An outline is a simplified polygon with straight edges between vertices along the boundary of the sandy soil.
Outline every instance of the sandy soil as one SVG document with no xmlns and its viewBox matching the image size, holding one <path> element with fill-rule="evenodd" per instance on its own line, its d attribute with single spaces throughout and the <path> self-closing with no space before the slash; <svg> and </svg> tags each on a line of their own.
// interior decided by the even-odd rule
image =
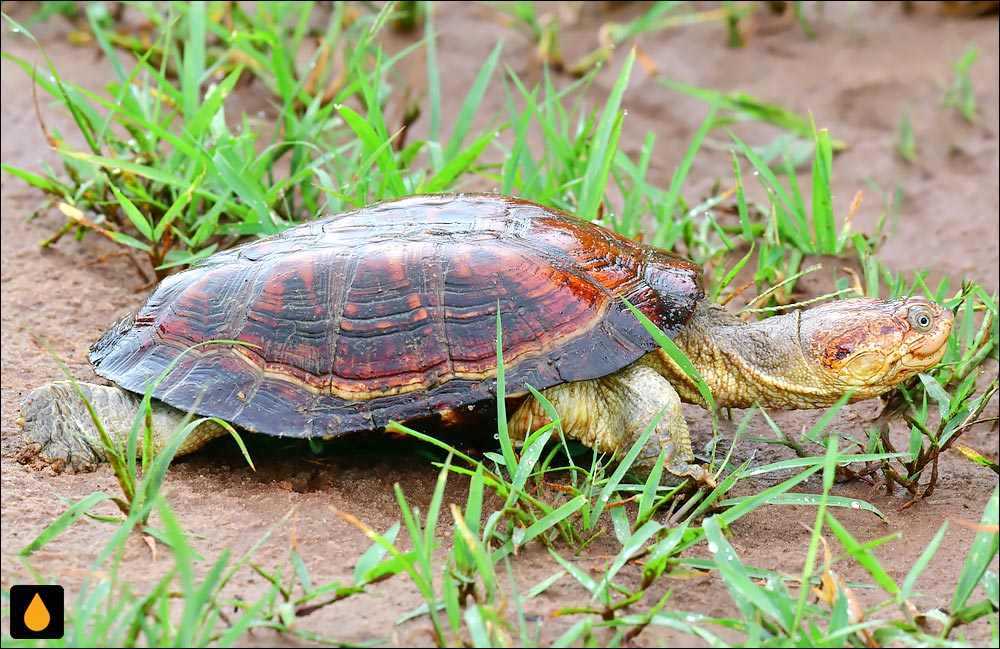
<svg viewBox="0 0 1000 649">
<path fill-rule="evenodd" d="M 817 123 L 852 145 L 834 161 L 835 206 L 842 215 L 857 189 L 865 189 L 867 199 L 854 227 L 870 230 L 882 207 L 867 181 L 890 193 L 898 182 L 904 194 L 900 217 L 882 251 L 881 260 L 904 275 L 927 269 L 932 283 L 944 276 L 975 279 L 993 293 L 998 290 L 998 32 L 997 17 L 977 20 L 943 18 L 934 2 L 907 16 L 893 3 L 827 3 L 816 40 L 807 39 L 797 27 L 765 21 L 742 50 L 727 49 L 722 25 L 707 24 L 640 38 L 641 47 L 668 77 L 709 88 L 741 91 L 803 113 L 812 111 Z M 118 491 L 108 468 L 81 475 L 55 475 L 16 463 L 23 442 L 14 421 L 20 399 L 34 386 L 60 378 L 60 370 L 35 337 L 42 336 L 79 379 L 93 379 L 86 358 L 88 346 L 122 314 L 139 303 L 147 287 L 122 257 L 96 235 L 79 242 L 68 237 L 48 250 L 36 245 L 61 226 L 64 217 L 51 208 L 28 220 L 44 197 L 4 172 L 2 190 L 2 587 L 31 581 L 29 569 L 15 554 L 65 508 L 61 498 L 77 499 L 96 490 Z M 227 546 L 239 555 L 287 513 L 291 516 L 255 554 L 258 565 L 289 569 L 289 545 L 294 544 L 317 582 L 350 578 L 355 561 L 370 543 L 331 510 L 342 509 L 383 531 L 400 518 L 391 487 L 398 482 L 412 502 L 427 507 L 437 470 L 408 446 L 345 447 L 318 461 L 303 449 L 267 449 L 256 455 L 258 471 L 247 470 L 233 444 L 222 439 L 172 467 L 163 490 L 199 552 L 211 559 Z M 867 541 L 901 530 L 903 535 L 875 551 L 894 579 L 902 580 L 944 521 L 951 520 L 943 546 L 916 585 L 921 610 L 947 605 L 974 533 L 953 521 L 977 521 L 998 478 L 950 451 L 945 458 L 935 495 L 902 512 L 903 495 L 888 496 L 861 481 L 837 485 L 836 494 L 868 499 L 889 516 L 888 524 L 865 512 L 836 512 L 858 540 Z M 518 31 L 500 26 L 489 10 L 449 3 L 437 9 L 446 108 L 455 111 L 485 56 L 499 37 L 505 39 L 505 63 L 530 81 L 541 76 L 529 42 Z M 398 576 L 302 620 L 303 627 L 341 641 L 362 643 L 386 637 L 394 645 L 421 645 L 430 640 L 426 618 L 395 625 L 396 619 L 422 602 L 411 582 Z M 704 113 L 704 106 L 658 85 L 638 68 L 626 97 L 625 151 L 636 152 L 648 130 L 658 135 L 654 174 L 665 186 Z M 732 525 L 732 542 L 746 564 L 800 574 L 815 510 L 803 508 L 764 508 Z M 55 161 L 38 127 L 30 82 L 17 65 L 2 60 L 2 161 L 35 170 Z M 83 519 L 29 561 L 43 575 L 67 586 L 71 595 L 114 530 L 111 525 Z M 66 24 L 53 22 L 35 30 L 64 77 L 97 90 L 112 76 L 93 48 L 68 45 Z M 680 581 L 663 578 L 653 590 L 677 589 L 668 606 L 716 616 L 733 613 L 721 580 L 711 575 Z M 583 605 L 588 595 L 566 576 L 540 596 L 523 603 L 531 619 L 543 621 L 542 642 L 553 639 L 579 617 L 549 617 L 561 608 Z M 981 115 L 975 124 L 966 123 L 940 101 L 951 67 L 971 43 L 982 52 L 971 73 Z M 129 542 L 122 573 L 140 590 L 169 566 L 135 535 Z M 732 175 L 728 152 L 699 155 L 688 196 L 695 198 Z M 588 7 L 562 38 L 568 59 L 594 47 L 597 27 L 610 16 Z M 519 587 L 526 589 L 558 570 L 543 549 L 531 548 L 513 561 Z M 895 133 L 904 107 L 909 111 L 920 156 L 916 165 L 904 164 L 894 150 Z M 611 533 L 577 558 L 580 567 L 598 572 L 617 548 Z M 862 422 L 877 411 L 877 403 L 847 407 L 834 426 L 860 436 Z M 775 447 L 741 443 L 734 459 L 760 463 L 786 456 Z M 967 432 L 963 440 L 997 458 L 996 428 L 983 425 Z M 2 51 L 34 61 L 42 60 L 34 45 L 3 30 Z M 247 570 L 236 578 L 232 592 L 250 599 L 266 587 L 262 579 Z M 785 431 L 807 429 L 821 413 L 774 413 Z M 616 76 L 621 56 L 598 79 L 589 95 L 600 103 Z M 656 646 L 678 638 L 652 627 L 635 638 L 637 646 Z M 41 101 L 48 127 L 71 132 L 69 117 Z M 691 419 L 699 446 L 709 441 L 709 420 L 694 408 Z M 297 645 L 299 641 L 256 632 L 246 643 Z M 844 578 L 868 581 L 858 566 L 845 562 L 839 567 Z M 774 135 L 764 127 L 747 127 L 739 132 L 759 142 Z M 465 488 L 453 477 L 447 500 L 464 504 Z M 492 84 L 486 107 L 502 105 L 502 85 Z M 989 631 L 981 624 L 969 630 L 972 642 L 984 643 Z M 771 436 L 760 415 L 755 417 L 752 434 Z M 828 282 L 838 264 L 829 262 L 824 270 Z M 625 582 L 638 578 L 638 568 L 629 568 Z M 986 414 L 996 417 L 996 400 Z"/>
</svg>

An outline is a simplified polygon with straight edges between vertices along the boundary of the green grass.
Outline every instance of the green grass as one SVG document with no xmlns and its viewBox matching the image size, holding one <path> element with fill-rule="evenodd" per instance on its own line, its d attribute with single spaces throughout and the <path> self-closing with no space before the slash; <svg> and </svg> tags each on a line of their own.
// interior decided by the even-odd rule
<svg viewBox="0 0 1000 649">
<path fill-rule="evenodd" d="M 561 21 L 550 8 L 533 2 L 486 2 L 504 18 L 507 23 L 527 33 L 534 43 L 537 58 L 550 69 L 577 77 L 587 76 L 613 58 L 615 51 L 643 34 L 655 34 L 665 30 L 725 20 L 734 21 L 750 13 L 752 9 L 744 3 L 723 3 L 724 7 L 699 11 L 687 2 L 671 1 L 651 3 L 642 13 L 626 22 L 610 20 L 602 24 L 594 40 L 596 47 L 569 64 L 562 56 L 559 40 Z M 654 69 L 655 65 L 650 58 L 640 53 L 645 68 Z M 577 6 L 577 12 L 585 10 Z M 567 13 L 574 10 L 567 7 Z"/>
<path fill-rule="evenodd" d="M 40 104 L 51 100 L 71 115 L 78 132 L 71 137 L 41 124 L 62 168 L 37 170 L 2 167 L 49 196 L 69 219 L 47 244 L 70 232 L 105 235 L 133 255 L 138 272 L 159 276 L 250 237 L 263 236 L 322 214 L 407 194 L 489 187 L 551 205 L 686 254 L 707 267 L 707 291 L 721 300 L 733 295 L 735 278 L 750 271 L 758 296 L 750 308 L 763 316 L 785 307 L 807 257 L 859 260 L 861 293 L 888 297 L 924 293 L 956 310 L 956 325 L 944 363 L 892 393 L 884 414 L 860 440 L 832 428 L 839 407 L 829 408 L 805 434 L 785 432 L 764 411 L 750 408 L 736 426 L 735 445 L 758 416 L 773 433 L 761 442 L 788 446 L 798 457 L 761 465 L 733 463 L 731 453 L 706 453 L 719 487 L 692 492 L 661 485 L 659 469 L 639 483 L 627 474 L 640 443 L 617 464 L 565 442 L 557 416 L 518 443 L 500 416 L 498 450 L 475 459 L 427 435 L 399 426 L 441 453 L 437 482 L 426 512 L 395 487 L 400 522 L 382 531 L 356 515 L 337 511 L 372 540 L 349 581 L 314 584 L 306 561 L 290 547 L 287 566 L 257 566 L 255 549 L 288 521 L 281 520 L 245 555 L 204 558 L 161 492 L 172 451 L 149 455 L 149 416 L 141 412 L 121 448 L 106 439 L 122 494 L 96 492 L 74 503 L 21 552 L 38 581 L 50 580 L 39 553 L 73 525 L 113 525 L 114 533 L 97 554 L 90 577 L 70 604 L 66 645 L 234 645 L 257 626 L 326 645 L 344 641 L 312 626 L 310 615 L 389 580 L 411 580 L 424 602 L 399 619 L 427 618 L 437 645 L 534 646 L 555 621 L 530 617 L 525 607 L 557 584 L 580 592 L 579 605 L 561 610 L 556 645 L 621 645 L 656 642 L 659 628 L 719 645 L 822 646 L 885 644 L 962 645 L 963 626 L 986 617 L 997 642 L 997 575 L 988 569 L 997 556 L 997 490 L 981 514 L 975 541 L 957 573 L 950 602 L 919 599 L 913 585 L 932 557 L 946 550 L 947 523 L 914 566 L 882 565 L 873 550 L 896 539 L 895 534 L 861 544 L 837 519 L 836 512 L 855 508 L 885 518 L 871 503 L 830 494 L 835 477 L 873 467 L 916 499 L 934 491 L 939 453 L 955 446 L 997 391 L 997 380 L 975 381 L 985 362 L 997 360 L 997 298 L 969 280 L 960 287 L 896 275 L 877 260 L 877 243 L 898 202 L 889 202 L 875 234 L 864 236 L 849 227 L 855 206 L 834 205 L 830 185 L 842 143 L 809 118 L 752 97 L 656 80 L 706 102 L 701 126 L 689 138 L 668 186 L 661 186 L 650 171 L 661 152 L 651 132 L 633 156 L 618 147 L 627 117 L 622 105 L 643 52 L 629 48 L 602 104 L 585 101 L 601 64 L 638 34 L 696 23 L 742 17 L 739 2 L 715 12 L 693 12 L 682 3 L 659 3 L 605 33 L 608 40 L 576 64 L 559 63 L 558 25 L 529 2 L 497 6 L 531 34 L 547 66 L 533 86 L 504 65 L 504 41 L 487 56 L 453 116 L 443 113 L 434 12 L 428 3 L 388 3 L 379 11 L 337 2 L 319 28 L 312 23 L 320 3 L 262 3 L 252 14 L 237 3 L 133 5 L 155 29 L 152 46 L 116 28 L 100 4 L 87 5 L 85 14 L 96 44 L 116 72 L 102 93 L 91 93 L 62 76 L 52 63 L 36 68 L 5 53 L 38 83 Z M 730 541 L 727 527 L 753 511 L 791 506 L 815 512 L 801 570 L 793 576 L 746 564 Z M 772 143 L 756 147 L 727 132 L 733 171 L 712 195 L 691 200 L 687 182 L 693 163 L 719 129 L 749 120 L 768 122 L 782 132 Z M 675 607 L 672 577 L 707 573 L 726 587 L 730 612 L 718 619 Z M 164 575 L 140 593 L 122 575 L 124 545 L 136 529 L 151 536 L 167 556 Z M 552 557 L 549 576 L 524 589 L 514 582 L 520 551 L 538 543 Z M 427 73 L 425 96 L 407 100 L 401 123 L 388 117 L 388 98 L 406 96 L 405 69 L 420 56 Z M 958 63 L 951 104 L 976 112 L 967 73 L 974 54 Z M 264 120 L 235 109 L 245 88 L 268 94 L 269 113 Z M 411 29 L 416 44 L 390 56 L 379 45 L 383 30 Z M 591 572 L 576 562 L 598 540 L 612 539 L 616 550 Z M 229 585 L 249 571 L 266 584 L 251 600 L 235 599 Z M 844 583 L 832 575 L 846 561 L 863 567 L 865 583 Z M 903 421 L 911 432 L 905 449 L 893 447 L 888 420 Z M 464 505 L 447 502 L 449 481 L 469 487 Z M 502 92 L 505 102 L 495 114 L 484 115 L 486 93 Z M 504 412 L 502 332 L 498 330 L 499 408 Z M 94 514 L 94 508 L 110 499 L 120 507 L 117 518 Z M 745 182 L 759 183 L 767 198 L 758 204 L 747 197 Z M 859 611 L 851 594 L 862 588 L 875 604 Z M 809 186 L 800 187 L 796 171 L 809 165 Z M 736 226 L 718 217 L 727 210 L 739 217 Z M 557 79 L 559 65 L 578 78 Z M 839 291 L 855 292 L 846 277 Z M 935 633 L 921 622 L 938 620 Z"/>
<path fill-rule="evenodd" d="M 969 71 L 973 63 L 979 58 L 979 49 L 974 45 L 970 45 L 961 58 L 952 65 L 954 76 L 942 99 L 944 105 L 955 109 L 967 122 L 975 122 L 978 114 L 977 103 Z"/>
<path fill-rule="evenodd" d="M 904 110 L 901 115 L 896 144 L 899 155 L 907 162 L 913 164 L 917 159 L 917 146 L 908 112 Z"/>
</svg>

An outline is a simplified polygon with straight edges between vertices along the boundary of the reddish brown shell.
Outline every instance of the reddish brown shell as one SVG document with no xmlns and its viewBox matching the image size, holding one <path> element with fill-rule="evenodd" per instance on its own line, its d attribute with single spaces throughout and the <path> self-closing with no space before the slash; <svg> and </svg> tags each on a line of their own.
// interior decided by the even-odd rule
<svg viewBox="0 0 1000 649">
<path fill-rule="evenodd" d="M 632 241 L 560 211 L 516 199 L 484 194 L 415 196 L 321 219 L 210 257 L 186 271 L 164 279 L 138 311 L 119 322 L 92 347 L 90 358 L 98 374 L 140 394 L 166 370 L 166 377 L 152 389 L 152 395 L 180 409 L 222 418 L 250 431 L 299 437 L 336 435 L 382 428 L 389 422 L 492 406 L 495 399 L 497 310 L 501 320 L 507 395 L 610 374 L 657 346 L 621 299 L 626 298 L 671 336 L 684 326 L 702 292 L 698 289 L 699 267 L 676 256 Z"/>
</svg>

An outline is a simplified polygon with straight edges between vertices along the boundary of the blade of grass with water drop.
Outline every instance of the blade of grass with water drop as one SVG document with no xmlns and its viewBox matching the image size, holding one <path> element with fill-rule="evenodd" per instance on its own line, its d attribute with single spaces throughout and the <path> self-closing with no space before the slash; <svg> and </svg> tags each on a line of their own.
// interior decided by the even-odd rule
<svg viewBox="0 0 1000 649">
<path fill-rule="evenodd" d="M 623 302 L 626 306 L 636 317 L 651 336 L 681 368 L 687 375 L 695 381 L 699 393 L 708 405 L 710 411 L 715 412 L 715 402 L 708 385 L 691 362 L 670 338 L 665 334 L 646 316 L 627 300 L 623 298 Z"/>
<path fill-rule="evenodd" d="M 761 613 L 782 625 L 785 632 L 789 630 L 786 611 L 779 609 L 772 598 L 767 595 L 761 587 L 756 584 L 746 570 L 736 552 L 723 533 L 717 516 L 712 516 L 704 521 L 703 527 L 713 561 L 739 610 L 747 620 L 755 620 Z"/>
<path fill-rule="evenodd" d="M 820 500 L 815 494 L 786 492 L 781 494 L 777 494 L 762 501 L 758 501 L 758 505 L 782 505 L 805 506 L 816 506 Z M 888 524 L 889 520 L 877 507 L 866 501 L 853 498 L 834 496 L 828 496 L 826 506 L 867 511 L 871 512 Z M 748 497 L 735 497 L 725 499 L 720 502 L 719 506 L 735 506 Z M 748 477 L 745 472 L 742 477 Z"/>
<path fill-rule="evenodd" d="M 767 164 L 744 142 L 730 131 L 731 136 L 740 151 L 751 163 L 765 188 L 769 191 L 771 198 L 771 203 L 779 230 L 786 238 L 790 238 L 794 246 L 800 250 L 810 253 L 814 252 L 815 247 L 809 236 L 808 216 L 800 202 L 793 199 Z"/>
<path fill-rule="evenodd" d="M 592 221 L 599 216 L 613 160 L 618 148 L 623 116 L 620 110 L 622 99 L 627 88 L 635 58 L 635 51 L 631 50 L 603 108 L 602 114 L 588 147 L 588 162 L 583 176 L 577 215 L 584 220 Z"/>
<path fill-rule="evenodd" d="M 508 471 L 512 476 L 517 466 L 517 459 L 510 436 L 508 425 L 508 416 L 506 412 L 506 399 L 505 370 L 503 356 L 501 315 L 498 301 L 496 321 L 496 347 L 497 359 L 496 396 L 499 440 L 503 456 Z"/>
<path fill-rule="evenodd" d="M 454 121 L 454 127 L 450 138 L 444 149 L 443 155 L 445 160 L 452 160 L 458 155 L 471 127 L 473 119 L 481 110 L 481 105 L 503 46 L 502 38 L 496 44 L 490 53 L 483 62 L 479 72 L 474 79 Z"/>
</svg>

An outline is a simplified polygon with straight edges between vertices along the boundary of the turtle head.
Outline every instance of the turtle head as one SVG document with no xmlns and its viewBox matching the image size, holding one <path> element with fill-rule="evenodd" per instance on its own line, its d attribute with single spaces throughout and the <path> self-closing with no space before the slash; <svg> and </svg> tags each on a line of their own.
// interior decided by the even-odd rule
<svg viewBox="0 0 1000 649">
<path fill-rule="evenodd" d="M 945 353 L 954 318 L 950 310 L 922 297 L 908 297 L 891 301 L 863 298 L 838 301 L 802 312 L 799 328 L 799 338 L 803 353 L 813 367 L 813 371 L 827 381 L 855 391 L 853 401 L 880 395 L 905 380 L 936 365 Z"/>
</svg>

